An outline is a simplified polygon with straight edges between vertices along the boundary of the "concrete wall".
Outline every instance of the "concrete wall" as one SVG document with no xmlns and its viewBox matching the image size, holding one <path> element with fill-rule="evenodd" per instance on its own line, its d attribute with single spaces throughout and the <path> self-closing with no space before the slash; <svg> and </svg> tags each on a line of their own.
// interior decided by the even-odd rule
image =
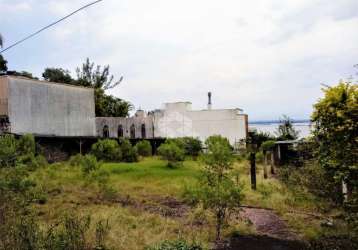
<svg viewBox="0 0 358 250">
<path fill-rule="evenodd" d="M 121 117 L 96 117 L 96 132 L 97 136 L 101 137 L 105 137 L 103 130 L 106 125 L 109 130 L 109 138 L 119 138 L 118 129 L 121 124 L 123 130 L 123 138 L 132 138 L 130 132 L 131 126 L 134 125 L 135 139 L 149 139 L 153 138 L 153 117 L 145 114 L 138 115 L 137 111 L 137 115 L 129 118 Z M 142 128 L 143 124 L 145 128 L 145 137 L 142 136 Z"/>
<path fill-rule="evenodd" d="M 204 110 L 192 111 L 190 103 L 176 103 L 166 104 L 164 110 L 158 110 L 154 112 L 154 125 L 155 137 L 168 138 L 190 136 L 197 137 L 203 141 L 205 141 L 210 135 L 220 135 L 228 138 L 231 144 L 235 145 L 239 144 L 241 140 L 246 138 L 247 134 L 247 116 L 239 109 Z"/>
<path fill-rule="evenodd" d="M 58 84 L 13 77 L 7 77 L 8 81 L 8 109 L 11 129 L 11 133 L 21 134 L 30 133 L 37 135 L 58 136 L 95 136 L 95 118 L 94 95 L 93 89 L 62 84 Z"/>
<path fill-rule="evenodd" d="M 8 104 L 8 79 L 5 77 L 4 76 L 0 76 L 0 116 L 7 116 L 8 114 L 8 107 L 7 102 Z"/>
</svg>

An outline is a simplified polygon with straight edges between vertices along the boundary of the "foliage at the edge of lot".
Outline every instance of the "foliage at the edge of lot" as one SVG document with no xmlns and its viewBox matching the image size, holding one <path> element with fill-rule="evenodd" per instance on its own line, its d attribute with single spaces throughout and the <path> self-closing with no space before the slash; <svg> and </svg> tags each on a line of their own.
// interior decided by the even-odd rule
<svg viewBox="0 0 358 250">
<path fill-rule="evenodd" d="M 138 155 L 137 148 L 133 146 L 132 145 L 130 141 L 127 139 L 121 138 L 119 139 L 119 143 L 122 153 L 122 161 L 127 162 L 137 162 L 138 160 Z"/>
<path fill-rule="evenodd" d="M 174 143 L 179 147 L 184 150 L 184 154 L 187 156 L 197 157 L 202 151 L 202 143 L 199 138 L 191 137 L 182 137 L 178 138 L 170 138 L 165 141 Z"/>
<path fill-rule="evenodd" d="M 98 160 L 109 161 L 115 161 L 113 162 L 120 161 L 122 158 L 122 152 L 120 147 L 117 141 L 112 139 L 102 139 L 104 140 L 100 140 L 92 145 L 91 150 L 91 154 L 93 154 Z"/>
<path fill-rule="evenodd" d="M 286 115 L 283 115 L 280 119 L 280 124 L 277 129 L 276 133 L 277 137 L 277 140 L 295 140 L 298 138 L 299 132 L 293 126 L 293 122 L 291 118 Z"/>
<path fill-rule="evenodd" d="M 346 182 L 348 190 L 348 201 L 345 205 L 349 221 L 351 221 L 356 231 L 358 231 L 358 141 L 357 137 L 358 125 L 358 85 L 347 82 L 341 82 L 337 85 L 332 87 L 327 87 L 323 88 L 324 96 L 314 106 L 314 111 L 312 115 L 312 120 L 315 124 L 313 132 L 317 148 L 316 153 L 319 163 L 338 183 Z"/>
<path fill-rule="evenodd" d="M 0 136 L 0 168 L 7 167 L 13 167 L 23 165 L 33 170 L 39 167 L 46 165 L 47 163 L 46 159 L 41 155 L 36 155 L 36 147 L 35 140 L 33 136 L 29 134 L 24 135 L 17 140 L 14 135 L 6 135 L 8 134 Z"/>
<path fill-rule="evenodd" d="M 152 147 L 149 141 L 145 140 L 138 142 L 135 146 L 138 153 L 138 155 L 143 156 L 148 156 L 152 155 Z"/>
<path fill-rule="evenodd" d="M 218 243 L 221 239 L 221 231 L 226 222 L 228 214 L 238 208 L 243 197 L 241 185 L 233 180 L 234 174 L 233 168 L 234 156 L 229 142 L 226 138 L 219 136 L 211 136 L 206 141 L 207 153 L 203 154 L 201 160 L 203 162 L 204 166 L 203 172 L 198 181 L 198 185 L 185 191 L 184 196 L 187 199 L 195 203 L 201 203 L 205 209 L 210 210 L 215 215 L 216 221 L 216 240 Z"/>
<path fill-rule="evenodd" d="M 158 153 L 163 159 L 168 161 L 167 166 L 170 168 L 175 168 L 181 166 L 185 158 L 184 149 L 181 147 L 175 142 L 171 140 L 169 140 L 162 144 L 161 144 L 157 151 L 158 151 Z"/>
<path fill-rule="evenodd" d="M 46 68 L 43 73 L 43 78 L 47 81 L 59 83 L 64 83 L 74 85 L 94 88 L 95 102 L 95 112 L 97 117 L 124 117 L 128 116 L 129 112 L 133 108 L 132 104 L 124 100 L 105 93 L 106 90 L 114 88 L 120 84 L 123 79 L 121 76 L 118 81 L 114 81 L 114 76 L 110 74 L 109 65 L 104 66 L 96 65 L 87 58 L 85 62 L 81 66 L 76 68 L 77 79 L 72 78 L 69 71 L 61 68 Z"/>
<path fill-rule="evenodd" d="M 35 157 L 35 141 L 32 135 L 27 135 L 17 139 L 12 135 L 0 136 L 0 143 L 1 147 L 0 158 L 1 163 L 0 172 L 0 249 L 91 249 L 106 249 L 105 240 L 109 228 L 108 221 L 98 221 L 95 225 L 96 230 L 95 235 L 89 235 L 90 221 L 90 217 L 86 216 L 66 215 L 57 219 L 55 223 L 50 225 L 45 226 L 41 225 L 32 206 L 33 203 L 44 204 L 47 199 L 47 193 L 38 186 L 36 181 L 29 177 L 31 171 L 33 171 L 33 162 L 29 161 L 29 156 Z M 81 162 L 88 166 L 82 170 L 86 173 L 93 175 L 97 181 L 103 179 L 101 174 L 93 174 L 99 173 L 94 156 L 83 156 Z M 12 153 L 12 157 L 8 156 Z"/>
</svg>

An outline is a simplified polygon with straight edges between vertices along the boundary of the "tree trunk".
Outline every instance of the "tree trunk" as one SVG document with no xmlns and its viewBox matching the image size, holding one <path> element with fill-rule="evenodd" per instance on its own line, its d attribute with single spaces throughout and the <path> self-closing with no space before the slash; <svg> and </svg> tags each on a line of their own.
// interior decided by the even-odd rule
<svg viewBox="0 0 358 250">
<path fill-rule="evenodd" d="M 274 154 L 275 153 L 271 152 L 271 162 L 270 160 L 271 168 L 271 174 L 273 174 L 274 176 L 275 172 L 275 168 L 274 163 L 275 165 L 274 158 Z"/>
<path fill-rule="evenodd" d="M 251 188 L 254 190 L 256 190 L 256 157 L 255 153 L 250 153 L 250 165 L 251 181 Z"/>
<path fill-rule="evenodd" d="M 221 239 L 221 230 L 224 218 L 224 213 L 222 211 L 218 211 L 216 215 L 217 222 L 216 225 L 216 242 L 219 243 Z"/>
</svg>

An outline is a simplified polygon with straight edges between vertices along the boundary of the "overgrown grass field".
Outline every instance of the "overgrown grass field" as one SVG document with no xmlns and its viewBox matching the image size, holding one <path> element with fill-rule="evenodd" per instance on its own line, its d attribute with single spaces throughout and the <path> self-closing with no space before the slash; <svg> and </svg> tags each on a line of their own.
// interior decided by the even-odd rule
<svg viewBox="0 0 358 250">
<path fill-rule="evenodd" d="M 166 162 L 154 157 L 147 157 L 136 163 L 104 163 L 99 170 L 106 172 L 109 176 L 105 184 L 106 190 L 95 179 L 85 177 L 80 168 L 71 166 L 67 163 L 57 163 L 36 170 L 30 175 L 38 184 L 37 188 L 45 194 L 43 201 L 35 205 L 35 209 L 44 226 L 55 222 L 62 215 L 68 213 L 75 213 L 81 215 L 90 215 L 93 220 L 109 220 L 110 229 L 107 238 L 108 246 L 117 249 L 142 249 L 147 246 L 166 239 L 175 239 L 182 237 L 189 241 L 196 241 L 208 246 L 213 238 L 214 221 L 212 216 L 199 207 L 192 207 L 183 201 L 182 195 L 185 188 L 195 184 L 202 167 L 197 161 L 186 160 L 181 168 L 170 169 L 166 166 Z M 279 215 L 288 222 L 294 232 L 304 239 L 316 237 L 332 229 L 321 227 L 321 218 L 334 214 L 329 204 L 303 191 L 292 190 L 272 176 L 268 179 L 263 179 L 262 167 L 258 165 L 257 178 L 257 191 L 251 190 L 250 185 L 249 167 L 246 161 L 234 163 L 238 180 L 242 185 L 245 197 L 241 205 L 260 207 L 272 209 Z M 230 226 L 224 229 L 227 236 L 235 231 L 241 233 L 255 233 L 254 226 L 236 216 L 230 220 Z"/>
</svg>

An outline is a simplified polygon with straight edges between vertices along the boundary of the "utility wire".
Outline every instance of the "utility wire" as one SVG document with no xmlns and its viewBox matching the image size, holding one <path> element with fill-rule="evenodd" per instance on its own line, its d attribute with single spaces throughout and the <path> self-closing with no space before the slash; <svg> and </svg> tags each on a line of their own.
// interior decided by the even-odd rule
<svg viewBox="0 0 358 250">
<path fill-rule="evenodd" d="M 0 54 L 8 50 L 25 41 L 29 39 L 43 31 L 49 28 L 66 19 L 80 11 L 97 3 L 102 1 L 104 0 L 97 0 L 82 7 L 74 11 L 62 18 L 48 25 L 33 33 L 20 40 L 13 44 L 0 51 Z"/>
</svg>

